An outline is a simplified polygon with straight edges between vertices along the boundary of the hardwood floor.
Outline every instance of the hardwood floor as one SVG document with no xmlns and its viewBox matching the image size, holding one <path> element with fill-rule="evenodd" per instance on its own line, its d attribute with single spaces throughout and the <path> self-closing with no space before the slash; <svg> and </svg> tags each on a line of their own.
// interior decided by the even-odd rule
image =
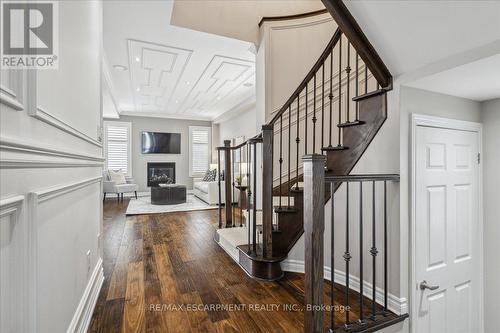
<svg viewBox="0 0 500 333">
<path fill-rule="evenodd" d="M 104 205 L 104 281 L 88 332 L 180 332 L 303 332 L 303 293 L 304 283 L 302 274 L 287 273 L 281 281 L 271 283 L 257 281 L 248 277 L 243 271 L 213 240 L 214 226 L 217 222 L 217 210 L 213 210 L 124 217 L 128 201 L 120 202 L 109 200 Z M 335 287 L 339 306 L 345 297 L 342 287 Z M 329 305 L 330 285 L 325 282 L 325 303 Z M 359 308 L 351 307 L 351 321 L 357 320 Z M 345 314 L 339 311 L 335 313 L 338 322 L 345 319 Z M 351 292 L 352 302 L 357 302 L 358 294 Z M 328 327 L 329 313 L 325 317 L 325 327 Z M 369 310 L 368 299 L 364 311 Z M 284 309 L 285 303 L 291 309 Z"/>
</svg>

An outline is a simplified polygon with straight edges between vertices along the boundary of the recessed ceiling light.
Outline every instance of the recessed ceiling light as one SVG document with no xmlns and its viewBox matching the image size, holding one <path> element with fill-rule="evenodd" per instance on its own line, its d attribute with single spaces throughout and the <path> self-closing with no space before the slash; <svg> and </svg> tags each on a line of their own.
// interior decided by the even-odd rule
<svg viewBox="0 0 500 333">
<path fill-rule="evenodd" d="M 186 85 L 189 85 L 191 83 L 188 81 L 186 81 Z"/>
<path fill-rule="evenodd" d="M 113 66 L 116 71 L 126 71 L 128 68 L 122 65 L 121 65 L 115 64 L 117 65 L 113 65 Z"/>
<path fill-rule="evenodd" d="M 217 97 L 217 100 L 220 100 L 221 98 L 222 97 Z"/>
<path fill-rule="evenodd" d="M 140 62 L 141 58 L 140 60 L 140 57 L 137 57 L 135 58 L 136 62 Z"/>
<path fill-rule="evenodd" d="M 249 82 L 245 83 L 244 82 L 243 86 L 248 87 L 254 86 L 253 85 L 253 84 Z"/>
<path fill-rule="evenodd" d="M 178 101 L 178 100 L 176 100 L 175 102 L 177 105 Z"/>
<path fill-rule="evenodd" d="M 140 87 L 136 88 L 136 91 L 139 92 L 140 91 Z"/>
</svg>

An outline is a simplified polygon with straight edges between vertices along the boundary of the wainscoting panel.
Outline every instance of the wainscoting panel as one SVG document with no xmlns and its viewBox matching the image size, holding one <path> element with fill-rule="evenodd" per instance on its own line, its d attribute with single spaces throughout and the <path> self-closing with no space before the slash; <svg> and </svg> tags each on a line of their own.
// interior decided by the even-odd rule
<svg viewBox="0 0 500 333">
<path fill-rule="evenodd" d="M 25 284 L 26 270 L 25 261 L 26 252 L 25 248 L 26 244 L 24 237 L 24 196 L 19 195 L 0 199 L 0 332 L 25 332 L 26 328 L 24 319 L 26 304 Z"/>
<path fill-rule="evenodd" d="M 99 249 L 97 236 L 100 232 L 100 226 L 94 221 L 99 221 L 101 212 L 95 208 L 101 205 L 101 177 L 95 177 L 30 193 L 29 198 L 30 216 L 29 227 L 30 249 L 30 304 L 32 304 L 32 332 L 85 332 L 89 314 L 92 310 L 103 279 L 101 255 L 94 249 Z M 72 318 L 70 322 L 61 321 L 61 318 Z"/>
</svg>

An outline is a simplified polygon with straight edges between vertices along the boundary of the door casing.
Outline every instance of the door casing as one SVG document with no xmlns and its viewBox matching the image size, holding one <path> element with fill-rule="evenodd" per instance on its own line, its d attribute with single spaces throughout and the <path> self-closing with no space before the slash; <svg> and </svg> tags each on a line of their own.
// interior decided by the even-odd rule
<svg viewBox="0 0 500 333">
<path fill-rule="evenodd" d="M 478 306 L 479 312 L 479 321 L 478 326 L 479 332 L 484 332 L 484 286 L 483 275 L 484 270 L 483 237 L 483 203 L 482 150 L 482 125 L 481 123 L 445 118 L 413 113 L 411 116 L 411 139 L 410 170 L 411 174 L 410 195 L 410 223 L 409 252 L 410 256 L 409 271 L 409 280 L 410 332 L 415 333 L 415 326 L 412 321 L 417 318 L 416 303 L 417 298 L 416 263 L 415 257 L 416 249 L 416 156 L 417 144 L 416 139 L 417 126 L 467 131 L 476 133 L 478 141 L 478 152 L 480 155 L 480 162 L 478 168 L 478 204 L 479 242 L 479 264 L 480 268 L 479 289 L 479 302 Z"/>
</svg>

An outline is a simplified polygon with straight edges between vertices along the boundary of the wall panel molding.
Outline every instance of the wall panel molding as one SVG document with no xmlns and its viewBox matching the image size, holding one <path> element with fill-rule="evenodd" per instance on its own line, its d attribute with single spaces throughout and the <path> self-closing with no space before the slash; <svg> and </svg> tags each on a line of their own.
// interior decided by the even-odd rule
<svg viewBox="0 0 500 333">
<path fill-rule="evenodd" d="M 38 229 L 39 217 L 38 208 L 41 203 L 51 200 L 60 196 L 65 195 L 94 184 L 102 182 L 102 176 L 85 179 L 75 182 L 47 188 L 37 191 L 30 192 L 28 195 L 28 210 L 29 214 L 28 223 L 28 230 L 27 234 L 29 247 L 28 252 L 28 272 L 29 279 L 27 288 L 29 297 L 29 332 L 36 333 L 38 326 L 37 326 L 38 278 L 39 267 L 38 260 Z M 88 284 L 92 285 L 98 282 L 99 288 L 103 281 L 99 282 L 100 277 L 97 277 L 98 281 L 89 280 Z M 100 272 L 97 265 L 94 271 Z M 91 278 L 97 279 L 92 274 Z M 83 297 L 86 297 L 84 292 Z M 86 293 L 88 287 L 87 284 Z"/>
<path fill-rule="evenodd" d="M 104 161 L 104 157 L 93 155 L 76 153 L 48 146 L 37 145 L 30 142 L 4 137 L 0 137 L 0 152 L 2 152 L 2 158 L 0 162 L 0 169 L 5 168 L 45 168 L 68 167 L 93 167 L 102 166 Z"/>
<path fill-rule="evenodd" d="M 5 85 L 0 85 L 0 103 L 4 104 L 14 109 L 15 110 L 20 111 L 24 110 L 24 106 L 23 102 L 15 92 L 7 87 L 3 86 Z"/>
<path fill-rule="evenodd" d="M 0 331 L 4 332 L 22 332 L 26 331 L 26 324 L 23 318 L 23 311 L 27 305 L 26 282 L 27 284 L 26 265 L 26 243 L 23 238 L 25 237 L 24 229 L 23 210 L 25 198 L 23 195 L 15 195 L 10 197 L 0 199 L 0 233 L 1 237 L 0 256 L 0 274 L 3 278 L 0 281 L 0 311 L 3 320 L 0 323 Z M 1 235 L 4 231 L 5 235 Z"/>
<path fill-rule="evenodd" d="M 38 106 L 29 111 L 29 115 L 63 131 L 81 139 L 94 145 L 102 148 L 102 142 L 95 139 L 80 131 L 62 120 L 58 118 L 46 111 L 42 107 Z"/>
<path fill-rule="evenodd" d="M 99 258 L 97 263 L 89 280 L 82 297 L 76 309 L 75 313 L 67 330 L 67 333 L 83 333 L 87 332 L 97 300 L 100 291 L 104 281 L 103 266 L 102 258 Z"/>
</svg>

